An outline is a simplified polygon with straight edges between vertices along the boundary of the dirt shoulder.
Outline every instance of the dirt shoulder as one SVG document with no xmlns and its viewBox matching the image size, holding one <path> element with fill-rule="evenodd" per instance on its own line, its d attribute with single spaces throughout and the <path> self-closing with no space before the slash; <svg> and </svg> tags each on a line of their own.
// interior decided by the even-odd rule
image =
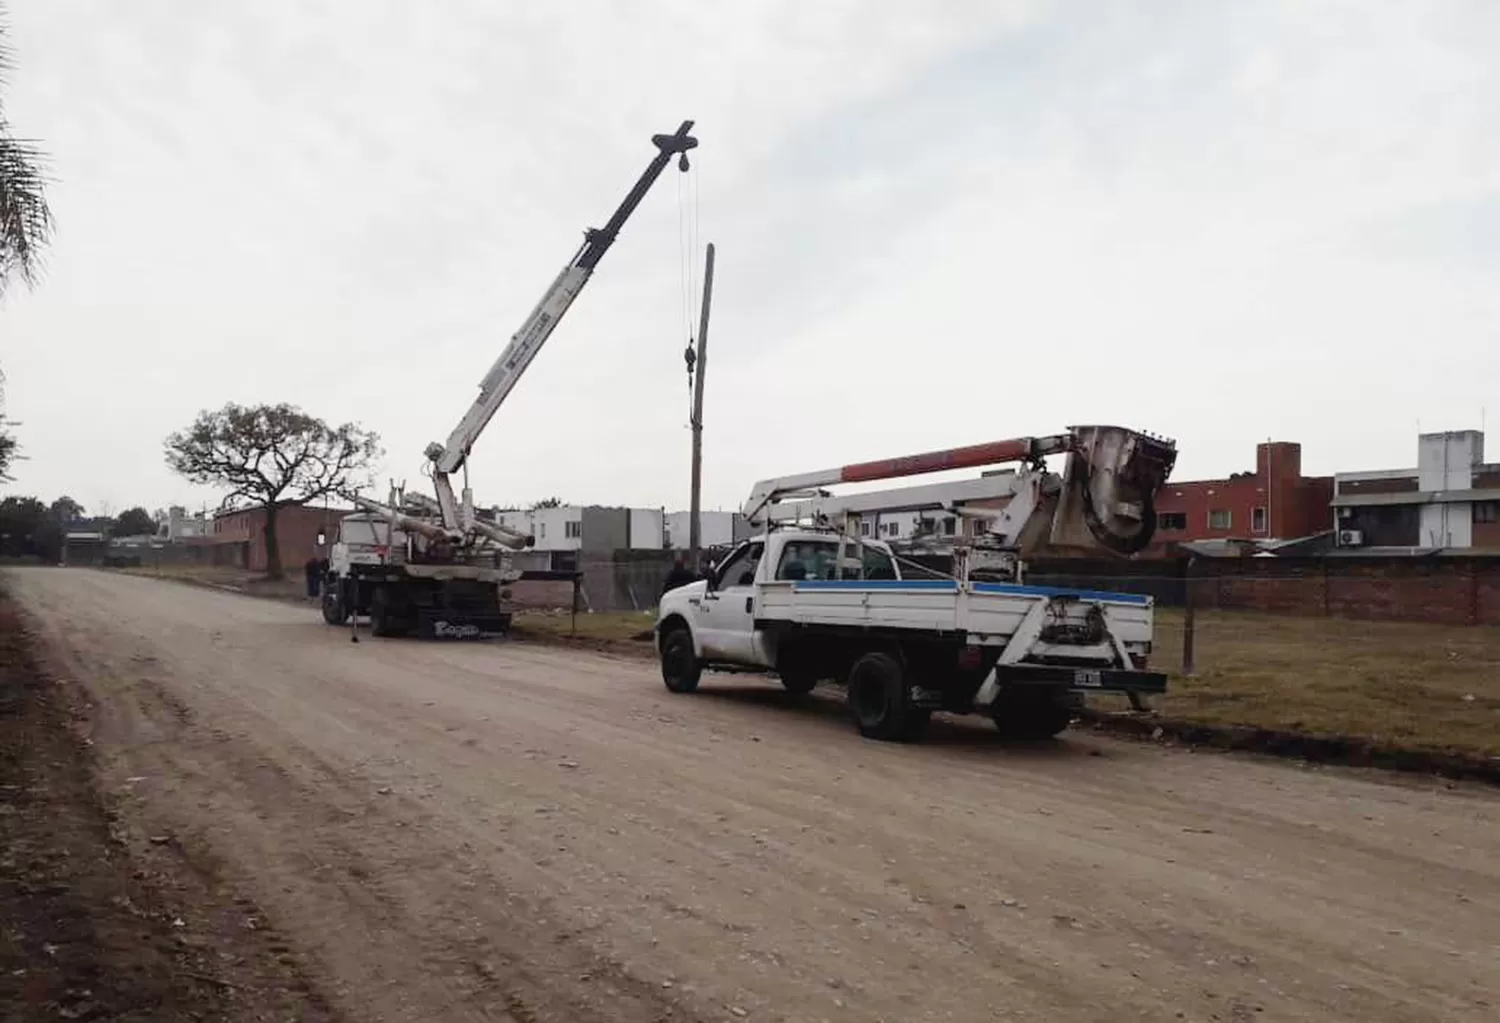
<svg viewBox="0 0 1500 1023">
<path fill-rule="evenodd" d="M 294 962 L 283 962 L 274 934 L 252 929 L 256 908 L 223 890 L 208 863 L 196 862 L 169 836 L 131 836 L 127 813 L 97 787 L 91 745 L 84 733 L 90 708 L 78 688 L 50 672 L 19 609 L 0 591 L 0 824 L 7 839 L 0 860 L 0 1004 L 7 1007 L 1 1018 L 136 1021 L 300 1019 L 333 1019 L 301 978 Z"/>
</svg>

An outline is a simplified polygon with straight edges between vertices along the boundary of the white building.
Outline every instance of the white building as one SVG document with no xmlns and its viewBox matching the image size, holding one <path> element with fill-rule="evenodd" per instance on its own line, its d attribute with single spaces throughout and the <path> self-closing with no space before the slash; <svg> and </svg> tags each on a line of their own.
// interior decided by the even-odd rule
<svg viewBox="0 0 1500 1023">
<path fill-rule="evenodd" d="M 700 546 L 705 547 L 715 547 L 728 546 L 748 535 L 749 525 L 738 512 L 702 510 L 700 514 Z M 675 550 L 686 550 L 690 547 L 691 525 L 691 511 L 676 511 L 665 515 L 667 544 Z"/>
<path fill-rule="evenodd" d="M 534 551 L 574 551 L 583 550 L 604 551 L 620 549 L 659 550 L 666 546 L 665 517 L 662 509 L 562 505 L 564 506 L 495 512 L 497 521 L 505 527 L 534 537 Z"/>
<path fill-rule="evenodd" d="M 175 542 L 207 536 L 213 531 L 213 519 L 203 512 L 189 517 L 184 506 L 171 506 L 165 514 L 157 511 L 157 538 Z"/>
<path fill-rule="evenodd" d="M 1420 434 L 1418 439 L 1417 466 L 1383 470 L 1337 473 L 1334 478 L 1334 521 L 1339 548 L 1474 549 L 1500 549 L 1500 464 L 1484 462 L 1484 435 L 1478 430 Z"/>
</svg>

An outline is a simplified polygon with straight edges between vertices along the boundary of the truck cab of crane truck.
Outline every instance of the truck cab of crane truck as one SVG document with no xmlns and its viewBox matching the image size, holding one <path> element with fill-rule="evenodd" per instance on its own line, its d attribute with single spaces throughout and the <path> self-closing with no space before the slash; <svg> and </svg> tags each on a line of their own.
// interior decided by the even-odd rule
<svg viewBox="0 0 1500 1023">
<path fill-rule="evenodd" d="M 743 670 L 778 670 L 789 666 L 779 665 L 777 635 L 755 628 L 756 602 L 761 585 L 790 585 L 802 580 L 900 580 L 900 569 L 890 547 L 881 541 L 865 540 L 857 546 L 832 531 L 809 529 L 783 529 L 756 536 L 739 544 L 707 573 L 707 578 L 666 591 L 659 604 L 656 628 L 660 644 L 675 627 L 685 629 L 691 638 L 693 658 L 704 665 Z M 783 683 L 794 692 L 810 687 L 783 674 Z M 839 564 L 841 543 L 844 557 Z"/>
</svg>

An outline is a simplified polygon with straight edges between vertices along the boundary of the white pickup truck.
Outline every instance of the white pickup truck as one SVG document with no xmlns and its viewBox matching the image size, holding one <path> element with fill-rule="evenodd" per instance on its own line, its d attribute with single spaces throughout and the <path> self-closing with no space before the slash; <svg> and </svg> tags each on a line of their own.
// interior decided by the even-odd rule
<svg viewBox="0 0 1500 1023">
<path fill-rule="evenodd" d="M 835 569 L 842 541 L 824 531 L 787 529 L 741 543 L 704 579 L 666 592 L 660 603 L 656 627 L 663 680 L 672 693 L 695 692 L 705 669 L 776 673 L 787 691 L 804 694 L 824 679 L 847 685 L 849 708 L 862 735 L 877 739 L 912 740 L 919 738 L 933 711 L 988 713 L 1003 733 L 1020 738 L 1044 738 L 1065 729 L 1085 693 L 1108 691 L 1142 694 L 1165 692 L 1166 676 L 1146 669 L 1152 643 L 1153 607 L 1151 597 L 988 582 L 902 578 L 899 565 L 884 542 L 865 542 L 860 561 Z"/>
<path fill-rule="evenodd" d="M 1019 438 L 764 480 L 755 485 L 743 514 L 765 532 L 739 545 L 700 581 L 667 591 L 658 605 L 656 639 L 664 682 L 673 693 L 694 692 L 705 670 L 774 672 L 792 693 L 806 693 L 824 679 L 847 685 L 850 710 L 862 735 L 878 739 L 911 740 L 920 737 L 933 711 L 988 714 L 1005 734 L 1028 738 L 1051 737 L 1067 727 L 1086 692 L 1124 692 L 1138 708 L 1142 695 L 1166 691 L 1166 675 L 1147 669 L 1152 646 L 1153 602 L 1149 596 L 1024 585 L 1024 557 L 1040 552 L 1134 555 L 1150 544 L 1155 526 L 1154 498 L 1175 464 L 1176 446 L 1166 439 L 1115 426 L 1082 426 L 1051 436 Z M 903 578 L 899 560 L 880 537 L 882 513 L 913 510 L 941 515 L 955 554 L 955 578 Z M 1021 463 L 1021 469 L 890 491 L 832 496 L 823 487 L 1001 463 Z M 1068 460 L 1061 476 L 1047 470 L 1045 458 L 1061 454 Z"/>
</svg>

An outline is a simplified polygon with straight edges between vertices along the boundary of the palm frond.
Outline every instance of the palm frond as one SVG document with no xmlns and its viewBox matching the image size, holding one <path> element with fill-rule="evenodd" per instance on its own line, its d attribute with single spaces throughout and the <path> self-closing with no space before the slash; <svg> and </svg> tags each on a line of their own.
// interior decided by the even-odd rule
<svg viewBox="0 0 1500 1023">
<path fill-rule="evenodd" d="M 52 237 L 53 219 L 46 198 L 45 160 L 40 147 L 33 142 L 16 138 L 0 106 L 0 296 L 4 293 L 7 282 L 14 276 L 29 284 L 33 284 L 41 268 L 41 253 Z M 5 42 L 4 5 L 0 3 L 0 86 L 13 64 Z"/>
<path fill-rule="evenodd" d="M 53 220 L 46 199 L 42 154 L 34 144 L 11 137 L 8 124 L 0 118 L 0 294 L 4 293 L 6 281 L 15 275 L 28 284 L 33 284 L 41 267 L 41 252 L 52 237 Z"/>
</svg>

